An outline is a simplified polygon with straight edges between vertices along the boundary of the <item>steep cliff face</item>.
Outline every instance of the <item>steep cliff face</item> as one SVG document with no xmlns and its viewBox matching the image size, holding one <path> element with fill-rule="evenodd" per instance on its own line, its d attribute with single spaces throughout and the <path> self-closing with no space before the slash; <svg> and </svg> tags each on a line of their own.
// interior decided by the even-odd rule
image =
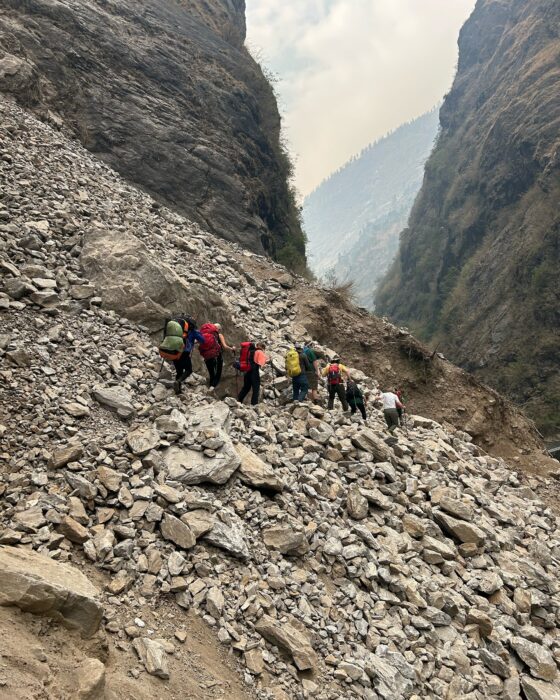
<svg viewBox="0 0 560 700">
<path fill-rule="evenodd" d="M 92 151 L 131 180 L 220 236 L 293 264 L 304 265 L 304 241 L 289 185 L 289 163 L 279 144 L 280 120 L 274 95 L 260 69 L 245 49 L 245 0 L 92 0 L 5 0 L 0 11 L 0 90 L 15 94 L 21 103 L 55 122 L 63 123 Z"/>
<path fill-rule="evenodd" d="M 441 109 L 441 136 L 427 164 L 423 187 L 412 212 L 408 227 L 402 234 L 398 256 L 377 297 L 377 309 L 408 325 L 445 351 L 454 360 L 522 403 L 546 433 L 552 435 L 560 431 L 560 379 L 558 375 L 560 312 L 560 130 L 560 4 L 554 0 L 480 0 L 461 32 L 459 64 L 455 82 Z"/>
<path fill-rule="evenodd" d="M 372 308 L 375 288 L 391 264 L 398 246 L 398 235 L 406 224 L 411 208 L 422 182 L 424 164 L 431 150 L 438 127 L 438 112 L 434 110 L 399 128 L 366 148 L 323 182 L 304 202 L 303 213 L 311 268 L 320 276 L 332 270 L 340 281 L 350 280 L 354 282 L 357 299 L 364 306 Z"/>
</svg>

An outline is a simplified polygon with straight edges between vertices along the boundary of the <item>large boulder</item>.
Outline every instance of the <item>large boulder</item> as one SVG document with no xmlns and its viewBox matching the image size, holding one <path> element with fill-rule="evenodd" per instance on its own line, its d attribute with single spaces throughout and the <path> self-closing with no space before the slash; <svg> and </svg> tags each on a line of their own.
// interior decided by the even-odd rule
<svg viewBox="0 0 560 700">
<path fill-rule="evenodd" d="M 200 443 L 200 446 L 184 447 L 174 445 L 163 451 L 163 462 L 170 479 L 191 485 L 203 483 L 225 484 L 241 464 L 241 459 L 226 430 L 229 426 L 230 410 L 224 403 L 206 405 L 194 410 L 187 417 L 186 431 L 190 437 Z M 206 444 L 214 445 L 212 449 L 202 451 L 201 448 Z"/>
<path fill-rule="evenodd" d="M 231 330 L 231 320 L 225 310 L 223 300 L 213 289 L 196 283 L 188 283 L 170 266 L 155 260 L 141 240 L 130 233 L 119 232 L 117 237 L 113 231 L 99 229 L 86 234 L 81 257 L 82 264 L 88 277 L 100 292 L 103 302 L 103 306 L 144 325 L 154 332 L 161 330 L 165 318 L 188 309 L 190 314 L 198 318 L 212 318 L 222 322 L 226 331 Z"/>
<path fill-rule="evenodd" d="M 0 546 L 0 605 L 17 607 L 26 612 L 48 615 L 60 620 L 68 626 L 79 629 L 85 637 L 91 637 L 98 629 L 102 618 L 103 610 L 97 599 L 99 593 L 96 587 L 80 572 L 70 565 L 57 562 L 32 551 L 5 546 Z"/>
</svg>

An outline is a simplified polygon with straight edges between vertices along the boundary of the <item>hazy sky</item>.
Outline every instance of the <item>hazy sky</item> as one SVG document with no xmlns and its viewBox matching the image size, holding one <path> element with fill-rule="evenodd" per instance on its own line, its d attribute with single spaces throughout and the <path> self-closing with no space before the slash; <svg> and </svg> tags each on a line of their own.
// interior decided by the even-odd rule
<svg viewBox="0 0 560 700">
<path fill-rule="evenodd" d="M 248 46 L 280 78 L 276 86 L 286 135 L 296 164 L 296 184 L 301 194 L 306 195 L 325 177 L 369 143 L 405 122 L 422 114 L 438 103 L 451 85 L 457 58 L 457 39 L 460 28 L 474 7 L 475 0 L 247 0 Z"/>
</svg>

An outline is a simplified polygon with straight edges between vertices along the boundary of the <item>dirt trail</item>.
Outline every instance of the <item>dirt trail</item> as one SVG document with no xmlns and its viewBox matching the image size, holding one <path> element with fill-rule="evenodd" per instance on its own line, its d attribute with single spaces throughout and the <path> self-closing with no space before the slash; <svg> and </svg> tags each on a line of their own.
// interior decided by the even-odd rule
<svg viewBox="0 0 560 700">
<path fill-rule="evenodd" d="M 21 612 L 18 608 L 0 608 L 0 628 L 3 632 L 0 636 L 0 700 L 76 700 L 80 665 L 86 658 L 97 658 L 106 665 L 106 685 L 105 700 L 153 700 L 164 696 L 168 700 L 183 700 L 189 698 L 200 700 L 253 700 L 254 696 L 243 683 L 234 659 L 228 655 L 209 626 L 193 612 L 181 610 L 174 602 L 165 600 L 158 605 L 156 614 L 146 605 L 134 611 L 123 605 L 121 624 L 132 624 L 136 613 L 146 624 L 142 634 L 151 629 L 158 631 L 153 635 L 174 642 L 175 652 L 168 657 L 171 680 L 164 681 L 147 674 L 135 653 L 119 636 L 100 632 L 92 640 L 83 640 L 78 633 L 67 629 L 51 619 Z M 91 580 L 98 584 L 106 578 L 90 565 L 85 572 Z M 185 629 L 187 640 L 182 645 L 174 636 L 175 630 Z"/>
</svg>

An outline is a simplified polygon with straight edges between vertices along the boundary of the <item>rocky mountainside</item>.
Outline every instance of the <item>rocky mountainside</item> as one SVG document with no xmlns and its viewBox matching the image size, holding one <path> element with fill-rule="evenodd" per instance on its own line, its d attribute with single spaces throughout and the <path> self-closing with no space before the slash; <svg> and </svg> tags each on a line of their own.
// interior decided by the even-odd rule
<svg viewBox="0 0 560 700">
<path fill-rule="evenodd" d="M 183 395 L 175 397 L 159 364 L 152 335 L 168 310 L 193 309 L 200 318 L 221 319 L 230 338 L 266 337 L 276 367 L 292 339 L 315 335 L 329 356 L 340 336 L 327 311 L 340 307 L 340 323 L 363 318 L 368 339 L 357 336 L 347 351 L 352 365 L 362 343 L 360 366 L 351 370 L 371 398 L 381 377 L 417 372 L 419 362 L 442 403 L 456 395 L 466 405 L 451 419 L 471 420 L 469 386 L 484 411 L 477 420 L 508 437 L 523 439 L 532 464 L 549 467 L 529 424 L 506 403 L 440 358 L 424 358 L 422 346 L 403 331 L 333 301 L 330 295 L 263 258 L 216 238 L 129 185 L 83 149 L 5 100 L 0 103 L 0 176 L 4 185 L 0 202 L 1 283 L 0 300 L 0 613 L 0 624 L 17 631 L 30 656 L 26 667 L 11 634 L 1 633 L 0 693 L 9 699 L 44 694 L 82 698 L 221 697 L 234 700 L 466 698 L 554 699 L 560 695 L 560 520 L 538 495 L 549 495 L 558 506 L 555 475 L 529 476 L 478 446 L 465 430 L 411 412 L 408 428 L 388 436 L 380 412 L 370 399 L 367 423 L 319 406 L 285 404 L 281 372 L 265 382 L 265 402 L 255 409 L 224 395 L 209 395 L 199 370 L 190 379 Z M 220 649 L 238 663 L 238 680 L 228 674 Z M 207 628 L 207 647 L 202 646 L 194 616 Z M 410 405 L 432 390 L 418 383 Z M 61 646 L 63 624 L 75 646 Z M 65 661 L 69 650 L 80 667 Z"/>
<path fill-rule="evenodd" d="M 521 404 L 548 436 L 560 435 L 560 385 L 559 364 L 560 290 L 557 273 L 560 268 L 560 130 L 560 4 L 554 0 L 498 0 L 479 0 L 459 39 L 459 63 L 455 82 L 440 111 L 441 133 L 436 147 L 427 163 L 425 181 L 401 240 L 398 256 L 377 297 L 376 309 L 405 324 L 434 345 L 438 344 L 455 361 Z"/>
<path fill-rule="evenodd" d="M 353 280 L 357 301 L 367 308 L 373 308 L 374 293 L 378 282 L 386 273 L 397 251 L 399 234 L 406 225 L 413 203 L 422 183 L 424 164 L 432 148 L 438 127 L 438 113 L 434 109 L 369 146 L 334 173 L 305 199 L 303 209 L 304 226 L 308 237 L 308 251 L 312 270 L 321 277 L 332 270 L 339 281 Z"/>
<path fill-rule="evenodd" d="M 43 118 L 72 132 L 86 147 L 130 180 L 214 233 L 253 250 L 266 253 L 300 270 L 305 268 L 304 241 L 292 192 L 287 184 L 291 166 L 280 144 L 280 119 L 272 89 L 243 45 L 245 37 L 245 0 L 64 0 L 5 0 L 0 8 L 0 91 L 14 94 L 18 100 Z"/>
</svg>

